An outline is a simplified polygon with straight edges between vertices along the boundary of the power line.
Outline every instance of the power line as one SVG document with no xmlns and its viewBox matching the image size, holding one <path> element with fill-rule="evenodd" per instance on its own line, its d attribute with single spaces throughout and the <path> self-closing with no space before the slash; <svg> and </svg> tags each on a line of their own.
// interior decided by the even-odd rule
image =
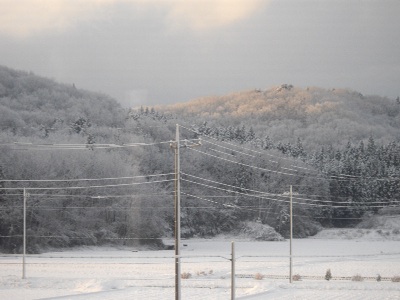
<svg viewBox="0 0 400 300">
<path fill-rule="evenodd" d="M 301 177 L 307 177 L 322 180 L 335 180 L 340 182 L 356 180 L 361 179 L 367 179 L 381 181 L 395 181 L 400 180 L 400 178 L 383 178 L 354 176 L 350 175 L 340 174 L 343 176 L 329 175 L 323 172 L 324 176 L 316 174 L 315 175 L 311 174 L 296 174 L 263 168 L 231 160 L 214 155 L 195 149 L 189 149 L 221 160 L 222 160 L 248 167 L 278 174 Z M 214 149 L 210 148 L 212 151 L 223 154 L 227 155 L 234 156 L 234 155 Z M 284 170 L 298 172 L 298 170 L 288 168 L 284 167 L 279 167 Z"/>
<path fill-rule="evenodd" d="M 198 179 L 209 182 L 229 187 L 234 188 L 241 190 L 244 190 L 261 194 L 262 195 L 277 196 L 277 194 L 275 194 L 249 189 L 236 186 L 223 183 L 207 179 L 206 179 L 196 176 L 181 172 L 181 174 L 186 176 Z"/>
<path fill-rule="evenodd" d="M 90 198 L 94 200 L 107 200 L 115 198 L 129 198 L 144 197 L 165 196 L 172 196 L 170 195 L 174 192 L 168 192 L 164 193 L 152 193 L 140 194 L 134 193 L 136 194 L 115 195 L 110 195 L 106 194 L 102 195 L 65 195 L 59 194 L 61 195 L 55 194 L 37 194 L 31 193 L 28 195 L 33 196 L 41 196 L 41 197 L 45 196 L 50 197 L 45 199 L 41 198 L 41 200 L 53 200 L 59 198 Z"/>
<path fill-rule="evenodd" d="M 236 150 L 222 146 L 215 143 L 213 143 L 204 139 L 202 141 L 206 143 L 208 143 L 214 146 L 222 148 L 226 150 L 232 151 L 238 153 L 248 156 L 253 157 L 251 158 L 256 158 L 256 156 L 254 155 L 248 154 L 244 152 Z M 275 163 L 277 163 L 276 161 Z"/>
<path fill-rule="evenodd" d="M 146 146 L 151 146 L 165 144 L 169 144 L 171 141 L 162 141 L 164 142 L 146 143 L 138 143 L 116 144 L 84 144 L 55 144 L 51 143 L 47 144 L 38 144 L 27 142 L 22 142 L 6 143 L 0 144 L 0 146 L 13 146 L 26 147 L 24 148 L 17 148 L 17 150 L 29 150 L 27 149 L 34 150 L 77 150 L 100 149 L 107 149 L 128 148 Z"/>
<path fill-rule="evenodd" d="M 116 211 L 121 210 L 119 211 L 124 211 L 132 209 L 148 210 L 161 209 L 173 208 L 173 206 L 150 206 L 152 207 L 144 206 L 116 206 L 118 207 L 112 206 L 70 206 L 62 207 L 40 206 L 27 206 L 27 209 L 40 210 L 55 210 L 76 209 L 99 209 Z"/>
<path fill-rule="evenodd" d="M 162 180 L 146 182 L 137 183 L 117 184 L 104 185 L 90 186 L 84 186 L 64 187 L 30 187 L 24 189 L 28 190 L 69 190 L 97 188 L 119 187 L 128 186 L 132 186 L 148 184 L 158 183 L 171 182 L 172 182 L 176 179 L 170 179 L 166 180 Z M 0 190 L 21 190 L 24 188 L 18 187 L 16 188 L 0 188 Z"/>
<path fill-rule="evenodd" d="M 330 175 L 326 173 L 322 173 L 326 176 L 328 176 L 332 179 L 340 181 L 350 180 L 367 179 L 375 180 L 380 181 L 395 181 L 400 180 L 400 177 L 393 177 L 383 178 L 368 176 L 361 176 L 346 174 Z M 293 159 L 277 156 L 272 155 L 268 153 L 259 151 L 249 148 L 248 148 L 224 141 L 219 140 L 209 135 L 199 133 L 194 130 L 181 125 L 180 126 L 196 134 L 200 135 L 205 136 L 216 141 L 235 147 L 259 154 L 269 156 L 283 160 L 287 160 L 293 163 Z M 290 165 L 290 167 L 309 171 L 315 174 L 307 174 L 307 176 L 313 176 L 320 177 L 318 171 L 307 168 L 294 165 Z M 221 147 L 228 150 L 238 152 L 243 154 L 248 155 L 243 152 L 238 151 L 234 149 L 221 146 L 203 139 L 204 142 L 212 144 L 215 146 Z M 289 168 L 281 167 L 281 169 L 292 171 L 299 171 Z M 277 163 L 276 161 L 268 161 L 272 162 Z"/>
<path fill-rule="evenodd" d="M 265 168 L 263 168 L 242 163 L 224 158 L 214 155 L 204 152 L 194 148 L 188 148 L 192 151 L 193 151 L 212 157 L 225 161 L 235 164 L 256 169 L 263 171 L 279 174 L 299 177 L 299 175 L 290 173 L 282 172 Z M 324 178 L 316 178 L 319 179 L 326 179 Z"/>
<path fill-rule="evenodd" d="M 249 197 L 254 197 L 259 199 L 272 200 L 272 201 L 288 203 L 288 201 L 281 200 L 265 197 L 264 197 L 261 195 L 247 194 L 242 192 L 236 191 L 231 190 L 227 189 L 220 188 L 208 185 L 193 181 L 185 179 L 181 179 L 184 181 L 202 186 L 206 187 L 211 188 L 222 191 L 232 193 L 243 195 Z"/>
<path fill-rule="evenodd" d="M 240 190 L 248 191 L 257 193 L 263 196 L 264 195 L 275 197 L 284 198 L 286 199 L 290 196 L 288 195 L 276 194 L 272 193 L 264 192 L 259 191 L 245 188 L 227 184 L 221 183 L 219 182 L 206 179 L 192 175 L 187 174 L 185 173 L 181 173 L 184 175 L 198 179 L 209 182 L 214 183 L 232 188 L 234 188 Z M 315 202 L 325 202 L 327 201 L 312 199 L 291 197 L 294 199 Z M 279 201 L 280 202 L 288 202 L 288 200 L 285 201 L 276 199 L 266 198 L 264 197 L 263 199 Z M 330 201 L 327 203 L 334 203 L 336 202 Z M 246 195 L 250 195 L 248 194 L 243 194 Z M 301 204 L 303 203 L 298 203 Z"/>
<path fill-rule="evenodd" d="M 206 137 L 225 144 L 238 148 L 249 151 L 255 153 L 272 157 L 281 160 L 286 160 L 292 163 L 293 163 L 293 159 L 285 157 L 274 155 L 272 155 L 268 153 L 256 150 L 242 146 L 222 140 L 218 140 L 218 139 L 206 134 L 201 134 L 198 132 L 194 130 L 181 125 L 179 125 L 183 128 L 194 133 L 202 136 L 206 136 Z M 291 167 L 302 169 L 306 169 L 312 172 L 318 172 L 304 167 L 300 167 L 295 165 L 291 165 Z M 229 148 L 225 148 L 234 151 L 239 152 L 239 151 Z M 279 163 L 276 161 L 274 161 L 268 160 L 273 163 Z"/>
<path fill-rule="evenodd" d="M 195 198 L 205 201 L 222 206 L 229 208 L 242 208 L 236 205 L 220 203 L 212 200 L 206 199 L 201 197 L 186 193 L 182 192 L 180 192 L 184 195 Z M 211 208 L 213 207 L 208 207 L 208 209 Z M 196 208 L 198 207 L 194 207 L 192 208 Z M 188 207 L 183 207 L 186 208 Z"/>
<path fill-rule="evenodd" d="M 164 173 L 166 174 L 147 175 L 133 176 L 129 177 L 99 178 L 92 178 L 72 179 L 51 179 L 33 180 L 5 179 L 0 180 L 2 182 L 73 182 L 90 181 L 94 181 L 115 180 L 119 180 L 132 179 L 141 178 L 156 177 L 163 176 L 174 175 L 174 173 Z"/>
<path fill-rule="evenodd" d="M 221 160 L 222 160 L 226 161 L 251 168 L 273 173 L 291 176 L 302 177 L 308 177 L 321 180 L 330 180 L 326 177 L 321 176 L 323 175 L 314 174 L 316 175 L 308 174 L 296 174 L 285 172 L 263 168 L 231 160 L 214 155 L 195 149 L 189 149 Z M 227 153 L 217 150 L 214 149 L 210 149 L 210 150 L 227 155 L 234 156 L 231 154 Z M 281 169 L 289 171 L 293 171 L 298 172 L 298 170 L 296 170 L 284 167 L 280 167 Z M 337 177 L 337 179 L 335 178 L 329 178 L 334 179 L 340 181 L 341 178 Z"/>
<path fill-rule="evenodd" d="M 290 160 L 287 158 L 274 156 L 270 154 L 259 151 L 241 146 L 237 145 L 236 144 L 227 142 L 228 141 L 218 140 L 218 139 L 206 134 L 202 134 L 194 130 L 189 128 L 182 125 L 179 126 L 198 135 L 205 136 L 218 142 L 220 142 L 234 147 L 249 151 L 255 153 L 269 156 L 276 157 L 280 159 L 285 159 Z M 236 151 L 238 150 L 234 150 L 232 151 Z"/>
<path fill-rule="evenodd" d="M 243 195 L 247 197 L 252 197 L 260 199 L 274 201 L 276 202 L 289 203 L 289 200 L 280 200 L 276 198 L 265 197 L 265 195 L 269 196 L 273 196 L 283 198 L 287 198 L 288 196 L 279 195 L 266 193 L 262 192 L 229 185 L 213 181 L 211 182 L 226 186 L 240 190 L 245 190 L 258 193 L 259 194 L 250 194 L 223 188 L 220 188 L 213 186 L 182 178 L 182 180 L 191 183 L 218 190 L 227 192 L 232 193 Z M 366 206 L 365 203 L 344 203 L 348 205 L 336 205 L 318 204 L 303 202 L 293 202 L 294 204 L 310 206 L 317 207 L 339 208 L 357 209 L 366 207 L 371 208 L 381 208 L 386 207 L 391 205 L 379 206 L 372 206 L 370 205 Z M 296 199 L 300 200 L 307 200 L 318 201 L 318 200 L 299 198 Z M 181 174 L 186 175 L 200 179 L 202 178 L 183 173 Z M 211 180 L 202 179 L 206 181 L 210 181 Z M 356 206 L 350 206 L 352 205 L 358 205 Z"/>
</svg>

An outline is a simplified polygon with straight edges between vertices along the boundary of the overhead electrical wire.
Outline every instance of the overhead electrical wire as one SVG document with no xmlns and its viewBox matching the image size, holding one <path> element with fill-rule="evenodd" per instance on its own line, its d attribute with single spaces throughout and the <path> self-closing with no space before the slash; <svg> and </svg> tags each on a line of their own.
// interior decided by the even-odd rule
<svg viewBox="0 0 400 300">
<path fill-rule="evenodd" d="M 29 193 L 30 196 L 41 196 L 41 197 L 45 196 L 48 198 L 43 199 L 42 197 L 41 200 L 52 200 L 58 198 L 90 198 L 94 200 L 107 200 L 111 198 L 125 198 L 138 197 L 142 197 L 146 196 L 147 197 L 152 196 L 150 197 L 159 196 L 171 196 L 172 193 L 173 195 L 173 191 L 169 192 L 161 193 L 153 193 L 139 194 L 135 193 L 135 194 L 113 195 L 106 194 L 102 195 L 87 195 L 83 194 L 76 195 L 54 194 L 43 194 Z M 19 197 L 23 194 L 18 194 Z"/>
<path fill-rule="evenodd" d="M 235 164 L 256 169 L 267 172 L 284 175 L 291 176 L 300 177 L 300 175 L 299 174 L 295 174 L 284 172 L 278 171 L 260 167 L 254 166 L 247 164 L 235 161 L 217 156 L 200 150 L 193 148 L 188 148 L 192 151 L 193 151 L 212 157 Z M 326 178 L 322 178 L 315 176 L 313 176 L 313 178 L 322 180 L 326 180 Z"/>
<path fill-rule="evenodd" d="M 213 144 L 215 147 L 217 144 L 207 141 L 204 137 L 235 147 L 255 153 L 263 155 L 269 156 L 283 160 L 287 160 L 293 163 L 293 159 L 289 158 L 275 156 L 268 153 L 259 151 L 224 141 L 219 140 L 209 135 L 202 135 L 194 130 L 181 125 L 179 126 L 183 128 L 194 133 L 203 136 L 202 142 Z M 391 177 L 383 178 L 367 176 L 360 176 L 345 174 L 331 175 L 324 173 L 322 174 L 331 178 L 332 179 L 340 181 L 344 180 L 369 179 L 381 181 L 395 181 L 400 180 L 400 178 L 396 177 Z M 307 168 L 294 165 L 290 165 L 290 167 L 306 170 L 315 174 L 306 174 L 309 176 L 315 176 L 320 177 L 321 175 L 318 171 Z M 245 153 L 234 149 L 221 146 L 218 147 L 224 148 L 228 150 L 238 152 L 243 154 Z M 281 167 L 281 169 L 289 171 L 299 171 L 289 168 Z M 269 162 L 278 163 L 275 161 L 271 161 Z M 323 178 L 327 179 L 326 177 Z M 283 174 L 283 172 L 280 173 Z M 294 176 L 294 174 L 291 175 Z M 296 175 L 299 176 L 299 174 Z"/>
<path fill-rule="evenodd" d="M 145 175 L 134 176 L 128 177 L 121 177 L 101 178 L 91 178 L 71 179 L 47 179 L 31 180 L 11 179 L 4 179 L 0 180 L 2 182 L 72 182 L 91 181 L 95 181 L 116 180 L 120 180 L 131 179 L 142 178 L 155 177 L 173 175 L 176 173 L 164 173 L 166 174 Z"/>
<path fill-rule="evenodd" d="M 240 195 L 244 195 L 247 197 L 253 197 L 253 198 L 269 200 L 277 202 L 282 202 L 288 204 L 289 202 L 289 200 L 282 200 L 266 197 L 260 194 L 247 194 L 242 192 L 226 189 L 213 186 L 205 184 L 190 180 L 184 179 L 180 179 L 183 181 L 202 186 L 226 192 L 233 193 Z M 306 204 L 305 204 L 303 205 L 318 206 L 329 206 L 327 205 Z M 297 202 L 292 202 L 295 203 L 297 204 Z M 298 204 L 302 204 L 303 203 L 298 203 Z"/>
<path fill-rule="evenodd" d="M 206 201 L 208 202 L 229 208 L 240 208 L 239 206 L 231 204 L 219 203 L 219 202 L 207 199 L 201 197 L 186 193 L 182 192 L 180 193 L 182 194 L 191 197 Z M 186 208 L 188 207 L 183 207 Z"/>
<path fill-rule="evenodd" d="M 213 143 L 209 141 L 202 139 L 203 142 L 207 143 L 220 148 L 231 151 L 242 154 L 248 156 L 255 158 L 257 157 L 254 155 L 253 155 L 240 151 L 230 148 L 219 145 L 215 143 Z M 277 163 L 279 162 L 274 162 Z"/>
<path fill-rule="evenodd" d="M 171 182 L 176 180 L 174 179 L 168 179 L 166 180 L 151 181 L 145 182 L 136 183 L 116 184 L 103 185 L 91 186 L 83 186 L 63 187 L 29 187 L 23 188 L 25 187 L 5 188 L 0 188 L 0 190 L 20 190 L 24 189 L 29 190 L 73 190 L 82 189 L 101 188 L 116 187 L 131 186 L 156 183 Z"/>
<path fill-rule="evenodd" d="M 181 172 L 182 175 L 186 175 L 186 176 L 198 179 L 205 181 L 210 182 L 229 187 L 247 191 L 259 193 L 261 195 L 265 195 L 274 197 L 287 198 L 289 197 L 289 194 L 280 194 L 264 192 L 254 190 L 226 184 L 219 182 L 203 178 L 185 173 Z M 314 202 L 324 203 L 343 204 L 352 204 L 348 202 L 349 201 L 345 202 L 332 201 L 324 200 L 314 199 L 298 197 L 297 196 L 296 194 L 292 194 L 292 199 L 296 200 L 300 200 Z M 367 204 L 382 204 L 386 203 L 387 205 L 387 202 L 378 201 L 375 201 L 371 202 L 367 202 Z M 393 201 L 390 203 L 400 203 L 400 201 Z"/>
<path fill-rule="evenodd" d="M 178 125 L 181 127 L 196 134 L 207 137 L 207 138 L 212 139 L 218 142 L 222 143 L 238 148 L 262 155 L 269 156 L 276 159 L 282 160 L 286 160 L 292 163 L 293 163 L 293 159 L 280 156 L 272 155 L 268 153 L 256 150 L 242 146 L 222 140 L 222 141 L 215 138 L 209 135 L 199 133 L 194 130 L 189 128 L 182 125 Z M 291 167 L 297 168 L 306 169 L 312 172 L 316 173 L 317 171 L 303 167 L 295 166 L 296 165 L 291 165 Z M 238 152 L 240 151 L 229 148 L 226 148 L 231 150 L 233 151 Z M 276 161 L 274 161 L 268 160 L 273 163 L 279 163 Z"/>
<path fill-rule="evenodd" d="M 293 158 L 289 158 L 280 156 L 272 155 L 268 153 L 259 151 L 249 148 L 237 145 L 237 144 L 226 142 L 228 141 L 219 140 L 209 135 L 202 135 L 197 132 L 194 130 L 181 125 L 180 124 L 181 127 L 194 133 L 200 135 L 204 137 L 205 136 L 216 141 L 235 147 L 249 151 L 255 153 L 268 156 L 282 160 L 286 160 L 292 163 L 293 163 Z M 318 171 L 307 168 L 294 165 L 290 165 L 290 167 L 306 170 L 317 174 L 318 176 Z M 357 177 L 353 175 L 340 174 L 340 175 L 352 177 Z M 283 169 L 295 171 L 298 171 L 289 168 L 281 167 Z M 223 147 L 232 151 L 238 151 L 231 148 L 229 148 Z M 329 176 L 338 177 L 340 176 L 331 175 L 328 175 Z M 269 160 L 271 162 L 278 163 L 277 161 L 273 161 Z M 210 143 L 211 143 L 206 140 L 203 141 Z M 212 143 L 213 145 L 217 145 L 213 143 Z"/>
<path fill-rule="evenodd" d="M 281 215 L 281 213 L 279 212 L 269 211 L 273 208 L 270 207 L 252 206 L 246 206 L 234 204 L 231 204 L 221 203 L 204 198 L 209 196 L 202 196 L 202 197 L 190 194 L 184 193 L 182 191 L 182 194 L 218 205 L 219 206 L 223 206 L 227 208 L 233 209 L 250 210 L 248 211 L 258 212 L 263 211 L 265 214 L 270 215 Z M 302 215 L 297 214 L 293 214 L 293 217 L 306 217 L 315 219 L 319 219 L 340 220 L 361 220 L 364 218 L 360 217 L 329 217 Z M 208 207 L 182 207 L 185 208 L 195 208 L 197 209 L 204 208 L 208 209 L 215 208 L 214 206 L 210 206 Z M 397 216 L 385 216 L 388 218 L 397 218 Z"/>
<path fill-rule="evenodd" d="M 236 186 L 223 183 L 212 180 L 207 179 L 192 175 L 182 172 L 181 171 L 181 175 L 182 175 L 209 182 L 225 186 L 242 190 L 244 190 L 261 194 L 261 195 L 276 196 L 278 195 L 276 194 L 270 193 L 244 188 Z"/>
<path fill-rule="evenodd" d="M 171 143 L 171 141 L 165 141 L 167 142 L 151 143 L 136 143 L 116 145 L 117 144 L 39 144 L 25 143 L 3 144 L 1 145 L 20 145 L 36 147 L 50 147 L 54 149 L 68 149 L 78 147 L 82 149 L 85 147 L 105 148 L 147 146 L 160 144 Z M 146 177 L 170 175 L 175 173 L 169 173 L 167 174 L 152 175 L 131 177 L 108 178 L 86 179 L 76 179 L 54 180 L 1 180 L 5 182 L 55 182 L 94 181 L 107 180 L 130 179 L 142 177 Z M 190 147 L 189 149 L 218 159 L 261 170 L 278 174 L 293 176 L 303 176 L 299 174 L 294 174 L 286 172 L 282 172 L 259 167 L 234 161 L 207 153 Z M 143 183 L 134 183 L 128 184 L 108 185 L 81 187 L 64 187 L 56 188 L 58 187 L 42 188 L 26 188 L 29 189 L 41 189 L 45 190 L 62 189 L 80 189 L 89 188 L 112 187 L 132 185 L 151 183 L 151 182 L 147 182 Z M 239 148 L 259 154 L 273 156 L 267 153 L 258 151 L 223 141 L 220 141 L 207 135 L 208 138 Z M 256 156 L 234 149 L 219 145 L 206 140 L 202 140 L 214 146 L 219 147 L 225 150 L 232 151 L 255 158 Z M 293 197 L 294 199 L 324 203 L 349 204 L 349 202 L 326 201 L 322 200 L 310 199 L 297 197 Z M 210 148 L 210 150 L 223 154 L 230 155 L 232 154 Z M 198 132 L 181 125 L 179 126 L 195 133 Z M 4 190 L 13 190 L 20 189 L 22 188 L 0 188 Z M 304 167 L 292 166 L 294 167 L 316 172 L 316 171 L 305 168 Z M 286 170 L 299 172 L 297 170 L 281 167 Z M 343 174 L 350 178 L 356 178 L 356 176 Z M 172 181 L 174 180 L 166 180 L 162 181 L 152 181 L 154 183 L 159 182 Z M 369 202 L 369 204 L 376 203 L 386 203 L 384 202 Z M 283 196 L 270 194 L 276 197 L 285 197 Z M 286 159 L 292 161 L 291 159 L 279 157 L 279 159 Z M 342 179 L 342 177 L 336 176 L 330 176 Z M 313 178 L 322 179 L 321 178 L 313 176 Z M 312 174 L 306 174 L 306 176 L 310 176 Z M 269 161 L 271 162 L 278 163 L 275 161 Z"/>
<path fill-rule="evenodd" d="M 115 144 L 95 144 L 97 143 L 89 144 L 55 144 L 51 143 L 47 144 L 38 144 L 27 142 L 1 143 L 0 146 L 24 147 L 26 148 L 18 148 L 15 150 L 24 150 L 29 148 L 31 150 L 77 150 L 100 149 L 109 149 L 126 148 L 146 146 L 151 146 L 165 144 L 170 144 L 172 141 L 161 141 L 163 142 L 145 143 L 137 143 Z M 190 141 L 190 139 L 187 140 Z"/>
<path fill-rule="evenodd" d="M 289 195 L 280 195 L 267 193 L 253 190 L 225 184 L 214 181 L 209 180 L 194 176 L 183 173 L 181 174 L 186 175 L 210 182 L 225 186 L 238 189 L 237 191 L 229 189 L 216 187 L 211 185 L 206 184 L 182 178 L 181 180 L 194 184 L 226 192 L 238 194 L 246 196 L 246 197 L 250 197 L 278 202 L 284 203 L 288 204 L 290 202 Z M 360 208 L 353 205 L 365 206 L 365 203 L 359 204 L 361 203 L 342 203 L 348 205 L 332 205 L 322 204 L 318 203 L 318 204 L 313 203 L 292 201 L 293 204 L 311 206 L 334 208 L 346 208 L 355 209 Z M 296 199 L 292 197 L 292 199 L 299 200 L 308 200 L 322 202 L 318 200 L 312 199 L 298 198 Z M 374 206 L 368 205 L 367 208 L 379 208 L 386 207 L 389 205 L 381 206 Z M 245 191 L 250 191 L 258 194 L 250 194 L 238 191 L 240 190 Z M 282 198 L 286 198 L 287 200 L 272 198 L 273 196 Z"/>
</svg>

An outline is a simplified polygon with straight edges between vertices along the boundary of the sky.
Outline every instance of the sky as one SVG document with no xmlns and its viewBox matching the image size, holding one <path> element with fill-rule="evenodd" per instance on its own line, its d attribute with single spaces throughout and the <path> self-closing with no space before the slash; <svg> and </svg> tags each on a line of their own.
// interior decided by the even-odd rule
<svg viewBox="0 0 400 300">
<path fill-rule="evenodd" d="M 267 89 L 285 83 L 301 87 L 316 86 L 324 88 L 347 88 L 363 93 L 395 98 L 400 95 L 400 1 L 395 0 L 172 0 L 0 0 L 0 64 L 15 69 L 27 71 L 81 88 L 110 95 L 126 107 L 144 105 L 167 104 L 186 101 L 203 96 L 221 95 L 251 89 Z"/>
</svg>

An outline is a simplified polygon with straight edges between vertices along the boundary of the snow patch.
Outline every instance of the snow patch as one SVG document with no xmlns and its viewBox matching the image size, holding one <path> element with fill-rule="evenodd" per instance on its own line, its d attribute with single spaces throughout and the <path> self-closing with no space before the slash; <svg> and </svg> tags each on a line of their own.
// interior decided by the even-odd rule
<svg viewBox="0 0 400 300">
<path fill-rule="evenodd" d="M 78 283 L 74 291 L 85 293 L 90 292 L 97 292 L 102 291 L 104 290 L 102 284 L 98 280 L 92 279 L 90 280 L 88 280 Z"/>
<path fill-rule="evenodd" d="M 273 228 L 266 224 L 264 224 L 257 222 L 246 222 L 241 226 L 239 235 L 242 236 L 253 239 L 263 241 L 281 241 L 285 240 L 280 234 L 276 232 Z"/>
<path fill-rule="evenodd" d="M 383 215 L 377 215 L 369 216 L 357 225 L 356 228 L 343 228 L 325 229 L 321 231 L 316 235 L 311 238 L 322 239 L 346 239 L 369 240 L 385 240 L 400 241 L 400 215 L 392 214 L 387 214 Z"/>
</svg>

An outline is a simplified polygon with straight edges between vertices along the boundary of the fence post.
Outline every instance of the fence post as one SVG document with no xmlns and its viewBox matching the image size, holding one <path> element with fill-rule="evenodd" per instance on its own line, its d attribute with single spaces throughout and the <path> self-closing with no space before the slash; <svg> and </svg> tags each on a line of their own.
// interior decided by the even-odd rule
<svg viewBox="0 0 400 300">
<path fill-rule="evenodd" d="M 231 243 L 231 300 L 235 300 L 235 245 L 233 240 Z"/>
</svg>

